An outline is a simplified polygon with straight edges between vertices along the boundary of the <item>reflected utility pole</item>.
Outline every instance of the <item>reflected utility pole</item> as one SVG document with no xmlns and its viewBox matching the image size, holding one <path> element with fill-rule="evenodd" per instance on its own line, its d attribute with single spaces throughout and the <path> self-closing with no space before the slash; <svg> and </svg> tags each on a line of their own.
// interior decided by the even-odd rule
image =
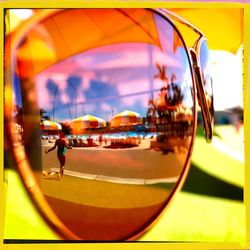
<svg viewBox="0 0 250 250">
<path fill-rule="evenodd" d="M 56 84 L 55 92 L 54 95 L 54 99 L 52 112 L 53 122 L 54 120 L 55 110 L 55 106 L 56 98 L 58 90 L 58 84 Z"/>
<path fill-rule="evenodd" d="M 70 120 L 72 120 L 72 117 L 70 107 L 68 102 L 68 107 L 70 116 Z"/>
<path fill-rule="evenodd" d="M 72 84 L 74 83 L 72 83 L 68 80 L 65 81 L 70 84 L 68 85 L 70 86 L 74 89 L 75 93 L 75 118 L 77 118 L 77 97 L 76 99 L 77 95 L 77 91 L 74 85 Z"/>
<path fill-rule="evenodd" d="M 111 107 L 111 114 L 112 116 L 111 117 L 115 116 L 114 115 L 114 110 L 112 105 Z"/>
<path fill-rule="evenodd" d="M 148 70 L 149 86 L 150 97 L 153 101 L 154 100 L 154 96 L 153 92 L 154 88 L 154 71 L 153 54 L 153 50 L 151 45 L 149 43 L 148 48 Z"/>
<path fill-rule="evenodd" d="M 59 84 L 64 81 L 59 81 L 61 82 L 57 83 L 56 84 L 54 95 L 53 106 L 52 112 L 53 122 L 55 118 L 55 113 L 56 99 L 58 91 Z M 65 82 L 70 85 L 75 92 L 74 104 L 75 106 L 75 118 L 77 118 L 77 104 L 76 99 L 77 101 L 76 95 L 77 97 L 77 91 L 74 85 L 70 81 L 66 80 Z M 70 117 L 70 119 L 72 119 L 72 115 L 70 109 L 69 104 L 68 102 L 68 106 Z"/>
</svg>

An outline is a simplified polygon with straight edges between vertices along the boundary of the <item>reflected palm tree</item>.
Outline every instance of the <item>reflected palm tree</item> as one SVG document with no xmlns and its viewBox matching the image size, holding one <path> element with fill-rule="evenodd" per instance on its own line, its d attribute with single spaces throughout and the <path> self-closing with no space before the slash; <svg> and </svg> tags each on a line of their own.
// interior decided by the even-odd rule
<svg viewBox="0 0 250 250">
<path fill-rule="evenodd" d="M 176 106 L 181 104 L 184 96 L 180 87 L 176 82 L 177 76 L 173 73 L 171 76 L 171 80 L 170 84 L 168 78 L 166 75 L 166 68 L 163 64 L 162 66 L 156 62 L 156 66 L 159 72 L 159 73 L 153 77 L 158 78 L 163 81 L 167 83 L 167 85 L 161 88 L 160 91 L 159 96 L 154 99 L 150 99 L 148 103 L 147 117 L 147 121 L 150 123 L 155 123 L 158 117 L 158 119 L 159 123 L 164 123 L 173 121 L 175 117 L 176 107 L 175 109 Z"/>
<path fill-rule="evenodd" d="M 156 63 L 156 67 L 158 71 L 158 74 L 155 75 L 154 78 L 158 78 L 163 81 L 167 83 L 168 85 L 168 78 L 166 74 L 166 66 L 162 65 L 161 65 L 158 63 Z"/>
<path fill-rule="evenodd" d="M 169 106 L 173 106 L 181 104 L 184 96 L 183 95 L 181 89 L 179 85 L 173 82 L 171 82 L 169 86 L 168 92 L 167 93 L 165 97 L 166 104 Z"/>
</svg>

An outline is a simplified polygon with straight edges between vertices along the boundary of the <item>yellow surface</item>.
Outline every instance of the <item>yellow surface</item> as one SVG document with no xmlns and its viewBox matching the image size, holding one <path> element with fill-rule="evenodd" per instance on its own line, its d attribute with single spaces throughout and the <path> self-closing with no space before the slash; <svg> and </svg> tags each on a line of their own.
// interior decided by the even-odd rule
<svg viewBox="0 0 250 250">
<path fill-rule="evenodd" d="M 243 41 L 243 10 L 239 8 L 240 9 L 216 9 L 204 8 L 202 9 L 174 9 L 174 12 L 182 17 L 187 20 L 202 31 L 208 40 L 208 44 L 210 49 L 219 50 L 226 50 L 233 53 L 237 53 L 240 46 Z M 184 37 L 188 44 L 192 45 L 194 40 L 193 39 L 193 33 L 186 29 L 181 29 Z"/>
<path fill-rule="evenodd" d="M 0 150 L 1 148 L 0 155 L 0 204 L 0 241 L 3 237 L 3 227 L 4 215 L 5 193 L 6 190 L 4 186 L 3 179 L 4 178 L 3 173 L 3 157 L 4 153 L 2 149 L 3 149 L 4 144 L 3 143 L 3 136 L 4 134 L 2 125 L 4 121 L 3 116 L 3 108 L 2 110 L 3 104 L 3 94 L 2 96 L 3 90 L 3 82 L 4 76 L 3 71 L 4 73 L 3 66 L 3 39 L 1 39 L 0 42 L 0 50 L 1 48 L 0 57 L 0 106 L 1 106 L 0 111 Z M 3 33 L 3 25 L 1 21 L 0 24 L 0 37 L 2 38 L 4 34 Z M 0 9 L 0 19 L 3 20 L 3 11 L 4 10 Z M 1 242 L 0 244 L 0 249 L 1 247 Z"/>
<path fill-rule="evenodd" d="M 245 135 L 245 188 L 244 192 L 245 198 L 245 203 L 247 207 L 246 215 L 247 221 L 246 219 L 247 226 L 246 224 L 248 242 L 250 239 L 250 186 L 250 114 L 250 60 L 250 5 L 247 6 L 249 7 L 245 9 L 244 22 L 245 22 L 244 37 L 245 44 L 244 45 L 245 49 L 244 64 L 245 79 L 244 80 L 244 113 Z"/>
</svg>

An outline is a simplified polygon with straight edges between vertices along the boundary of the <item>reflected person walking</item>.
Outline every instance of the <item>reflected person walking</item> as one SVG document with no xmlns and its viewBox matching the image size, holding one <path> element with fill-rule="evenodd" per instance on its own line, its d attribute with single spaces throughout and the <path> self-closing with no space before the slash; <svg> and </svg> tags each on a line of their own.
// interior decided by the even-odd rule
<svg viewBox="0 0 250 250">
<path fill-rule="evenodd" d="M 66 138 L 65 140 L 65 135 L 64 133 L 60 133 L 60 138 L 56 140 L 54 146 L 48 150 L 45 151 L 46 154 L 53 150 L 57 148 L 57 157 L 60 163 L 60 177 L 61 179 L 64 175 L 64 171 L 66 159 L 66 149 L 72 149 L 72 147 L 67 145 Z"/>
</svg>

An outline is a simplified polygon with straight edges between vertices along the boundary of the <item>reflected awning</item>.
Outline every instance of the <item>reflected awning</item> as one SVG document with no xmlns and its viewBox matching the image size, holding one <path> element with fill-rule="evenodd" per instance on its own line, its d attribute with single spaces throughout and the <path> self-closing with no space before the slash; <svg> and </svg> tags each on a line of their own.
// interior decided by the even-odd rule
<svg viewBox="0 0 250 250">
<path fill-rule="evenodd" d="M 62 126 L 59 123 L 47 120 L 44 120 L 40 122 L 40 126 L 41 130 L 62 130 Z"/>
<path fill-rule="evenodd" d="M 71 133 L 74 134 L 82 134 L 84 129 L 85 130 L 91 128 L 101 128 L 106 127 L 106 123 L 104 119 L 94 116 L 90 115 L 86 115 L 75 119 L 70 122 Z"/>
<path fill-rule="evenodd" d="M 110 119 L 110 123 L 111 127 L 125 126 L 138 125 L 142 124 L 142 119 L 141 115 L 136 112 L 127 110 L 124 111 L 119 113 L 114 116 Z"/>
<path fill-rule="evenodd" d="M 23 41 L 18 50 L 17 55 L 17 60 L 21 62 L 19 65 L 19 75 L 26 76 L 33 75 L 60 61 L 78 53 L 95 48 L 113 44 L 132 42 L 137 43 L 141 42 L 160 46 L 160 42 L 158 38 L 158 33 L 153 15 L 153 13 L 142 9 L 76 9 L 56 13 L 52 16 L 48 18 L 41 24 L 28 34 L 27 38 Z"/>
</svg>

